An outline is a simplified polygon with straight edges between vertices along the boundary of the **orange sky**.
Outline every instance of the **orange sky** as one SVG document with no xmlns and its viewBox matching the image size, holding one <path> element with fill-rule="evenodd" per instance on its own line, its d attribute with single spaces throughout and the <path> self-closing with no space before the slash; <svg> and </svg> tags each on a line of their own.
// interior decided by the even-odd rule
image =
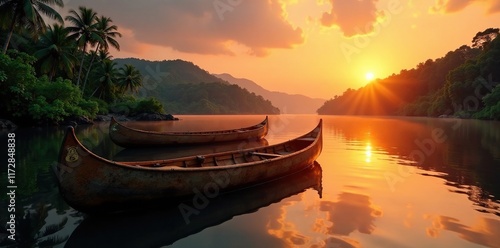
<svg viewBox="0 0 500 248">
<path fill-rule="evenodd" d="M 181 59 L 191 61 L 212 73 L 228 73 L 240 78 L 247 78 L 270 90 L 301 94 L 328 99 L 343 92 L 348 88 L 358 88 L 367 83 L 365 76 L 370 71 L 378 78 L 383 78 L 402 69 L 409 69 L 430 58 L 435 59 L 465 44 L 469 45 L 475 34 L 488 28 L 500 26 L 500 1 L 496 0 L 197 0 L 130 1 L 115 0 L 70 0 L 64 9 L 74 9 L 81 5 L 94 9 L 100 15 L 111 17 L 123 35 L 119 41 L 122 47 L 121 52 L 111 51 L 115 58 L 134 57 L 152 60 Z"/>
</svg>

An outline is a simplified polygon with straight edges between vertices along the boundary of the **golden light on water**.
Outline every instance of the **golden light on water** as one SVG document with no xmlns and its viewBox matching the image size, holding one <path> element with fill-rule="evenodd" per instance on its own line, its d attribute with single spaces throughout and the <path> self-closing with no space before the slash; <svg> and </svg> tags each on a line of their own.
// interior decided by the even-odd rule
<svg viewBox="0 0 500 248">
<path fill-rule="evenodd" d="M 372 152 L 372 148 L 370 143 L 367 143 L 365 147 L 365 156 L 366 154 L 365 162 L 369 163 L 371 162 Z"/>
</svg>

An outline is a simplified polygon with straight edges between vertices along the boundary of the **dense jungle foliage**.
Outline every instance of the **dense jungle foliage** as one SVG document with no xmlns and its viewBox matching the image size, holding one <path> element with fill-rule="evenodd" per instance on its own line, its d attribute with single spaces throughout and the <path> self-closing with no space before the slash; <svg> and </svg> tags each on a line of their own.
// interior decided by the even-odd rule
<svg viewBox="0 0 500 248">
<path fill-rule="evenodd" d="M 416 68 L 408 70 L 403 70 L 398 74 L 394 74 L 384 79 L 377 80 L 357 90 L 348 89 L 341 95 L 327 101 L 317 112 L 321 114 L 346 115 L 388 115 L 429 116 L 433 117 L 444 116 L 451 116 L 465 118 L 494 119 L 500 119 L 500 63 L 500 41 L 498 28 L 490 28 L 476 34 L 472 40 L 472 46 L 465 45 L 453 51 L 448 52 L 444 57 L 434 60 L 430 59 L 422 63 L 418 64 Z"/>
</svg>

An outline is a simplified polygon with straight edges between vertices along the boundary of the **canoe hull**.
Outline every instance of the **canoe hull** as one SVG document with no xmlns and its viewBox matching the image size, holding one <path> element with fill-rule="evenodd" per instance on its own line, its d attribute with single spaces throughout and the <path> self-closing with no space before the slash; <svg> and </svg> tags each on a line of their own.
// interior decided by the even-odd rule
<svg viewBox="0 0 500 248">
<path fill-rule="evenodd" d="M 188 166 L 186 161 L 195 160 L 200 157 L 192 157 L 184 160 L 181 158 L 173 161 L 173 166 L 166 166 L 158 168 L 138 166 L 141 162 L 115 162 L 99 157 L 80 144 L 71 127 L 68 132 L 61 148 L 59 162 L 55 170 L 59 183 L 60 193 L 69 205 L 78 210 L 85 212 L 112 211 L 125 204 L 159 200 L 164 201 L 194 197 L 201 197 L 212 198 L 225 191 L 271 180 L 306 168 L 312 165 L 321 152 L 322 146 L 321 128 L 317 128 L 315 142 L 305 141 L 307 145 L 303 149 L 287 154 L 274 157 L 266 157 L 256 161 L 227 164 L 222 160 L 214 166 L 204 166 L 211 161 L 225 157 L 232 157 L 233 162 L 247 157 L 252 158 L 258 155 L 247 155 L 253 151 L 266 152 L 270 147 L 256 148 L 234 152 L 227 152 L 203 156 L 206 161 L 195 167 Z M 186 166 L 175 166 L 178 162 Z M 292 145 L 300 145 L 300 141 L 298 141 Z"/>
<path fill-rule="evenodd" d="M 123 147 L 154 146 L 165 146 L 191 144 L 204 144 L 216 142 L 223 142 L 264 138 L 268 132 L 268 117 L 260 123 L 251 127 L 229 130 L 198 132 L 157 132 L 134 129 L 117 122 L 113 118 L 110 123 L 109 130 L 109 134 L 111 139 L 114 143 Z"/>
</svg>

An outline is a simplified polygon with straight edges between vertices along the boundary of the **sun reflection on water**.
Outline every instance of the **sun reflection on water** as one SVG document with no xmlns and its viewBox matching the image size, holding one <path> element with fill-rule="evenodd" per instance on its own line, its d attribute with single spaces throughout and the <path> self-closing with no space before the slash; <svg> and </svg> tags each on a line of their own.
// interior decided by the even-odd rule
<svg viewBox="0 0 500 248">
<path fill-rule="evenodd" d="M 370 163 L 371 162 L 372 152 L 372 147 L 370 143 L 371 142 L 368 142 L 365 148 L 365 154 L 366 156 L 365 161 L 366 163 Z"/>
</svg>

